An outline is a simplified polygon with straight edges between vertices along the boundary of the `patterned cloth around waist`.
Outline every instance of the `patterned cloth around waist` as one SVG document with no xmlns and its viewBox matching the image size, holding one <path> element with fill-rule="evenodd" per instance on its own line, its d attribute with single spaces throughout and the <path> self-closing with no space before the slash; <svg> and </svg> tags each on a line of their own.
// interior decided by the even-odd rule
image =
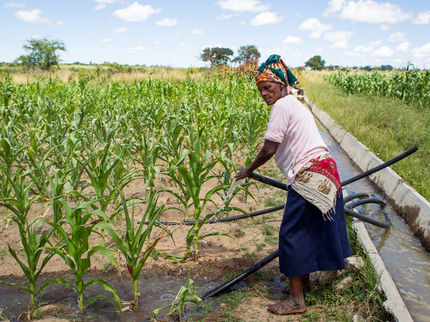
<svg viewBox="0 0 430 322">
<path fill-rule="evenodd" d="M 341 184 L 335 161 L 328 154 L 323 156 L 310 160 L 299 172 L 296 176 L 294 181 L 291 186 L 298 193 L 305 199 L 318 208 L 322 213 L 324 220 L 333 220 L 331 212 L 335 210 L 337 193 L 341 193 Z"/>
</svg>

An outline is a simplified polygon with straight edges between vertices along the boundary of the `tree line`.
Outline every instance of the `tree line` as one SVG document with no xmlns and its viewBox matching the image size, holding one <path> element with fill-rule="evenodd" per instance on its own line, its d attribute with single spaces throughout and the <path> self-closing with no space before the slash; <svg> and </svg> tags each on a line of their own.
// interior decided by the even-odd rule
<svg viewBox="0 0 430 322">
<path fill-rule="evenodd" d="M 22 55 L 15 60 L 15 62 L 27 69 L 37 68 L 49 71 L 53 66 L 58 66 L 60 61 L 59 56 L 59 51 L 66 51 L 65 44 L 60 40 L 49 40 L 45 38 L 43 39 L 30 39 L 23 47 L 28 54 Z M 218 47 L 206 47 L 200 55 L 200 59 L 204 62 L 209 62 L 211 67 L 227 66 L 229 63 L 241 65 L 257 65 L 261 55 L 259 51 L 255 45 L 246 45 L 239 48 L 237 56 L 234 57 L 234 52 L 230 48 Z M 320 55 L 315 55 L 306 61 L 304 66 L 314 70 L 318 70 L 327 69 L 331 70 L 336 69 L 345 69 L 345 67 L 334 65 L 325 66 L 325 62 Z M 369 66 L 361 67 L 353 66 L 352 69 L 375 70 L 391 70 L 394 68 L 390 65 L 382 65 L 375 67 Z"/>
</svg>

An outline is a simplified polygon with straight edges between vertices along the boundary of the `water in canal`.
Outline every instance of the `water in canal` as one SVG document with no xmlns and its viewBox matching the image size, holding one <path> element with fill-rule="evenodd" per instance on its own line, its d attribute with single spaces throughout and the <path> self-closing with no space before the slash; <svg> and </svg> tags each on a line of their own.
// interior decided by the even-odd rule
<svg viewBox="0 0 430 322">
<path fill-rule="evenodd" d="M 387 209 L 392 225 L 389 229 L 385 229 L 366 223 L 366 227 L 373 242 L 379 252 L 401 295 L 414 321 L 430 321 L 430 253 L 423 248 L 419 239 L 413 233 L 405 221 L 387 204 Z M 345 180 L 363 172 L 354 167 L 353 163 L 345 154 L 329 134 L 323 130 L 322 133 L 324 139 L 329 146 L 332 157 L 336 160 L 341 180 Z M 376 188 L 365 178 L 344 187 L 347 191 L 359 193 L 367 193 L 375 196 L 380 199 L 383 199 L 382 193 Z M 370 205 L 360 210 L 372 212 L 378 208 L 372 210 Z M 384 218 L 382 214 L 381 217 L 376 219 L 383 222 Z M 408 162 L 407 158 L 398 162 Z"/>
</svg>

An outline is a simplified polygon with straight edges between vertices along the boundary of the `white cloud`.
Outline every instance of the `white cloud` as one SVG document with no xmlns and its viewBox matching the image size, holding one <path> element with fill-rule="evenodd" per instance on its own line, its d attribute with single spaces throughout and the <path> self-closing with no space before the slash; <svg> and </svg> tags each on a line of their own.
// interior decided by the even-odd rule
<svg viewBox="0 0 430 322">
<path fill-rule="evenodd" d="M 240 12 L 258 12 L 263 11 L 268 9 L 268 6 L 265 6 L 260 3 L 260 1 L 256 0 L 218 0 L 217 3 L 222 9 Z"/>
<path fill-rule="evenodd" d="M 216 18 L 219 20 L 226 20 L 231 18 L 234 16 L 231 14 L 223 14 L 225 13 L 222 14 Z"/>
<path fill-rule="evenodd" d="M 390 27 L 388 25 L 384 24 L 383 23 L 380 27 L 380 30 L 383 31 L 389 31 L 390 29 Z"/>
<path fill-rule="evenodd" d="M 324 15 L 327 16 L 329 16 L 341 10 L 342 7 L 344 6 L 345 0 L 331 0 L 329 3 L 329 7 L 324 11 Z"/>
<path fill-rule="evenodd" d="M 57 21 L 57 25 L 64 25 L 64 22 L 60 20 L 61 21 Z"/>
<path fill-rule="evenodd" d="M 95 1 L 97 4 L 95 8 L 95 10 L 99 10 L 103 9 L 109 4 L 113 4 L 121 1 L 117 0 L 95 0 Z"/>
<path fill-rule="evenodd" d="M 193 29 L 191 33 L 194 34 L 198 35 L 200 34 L 204 34 L 204 30 L 200 29 Z"/>
<path fill-rule="evenodd" d="M 48 23 L 51 21 L 50 20 L 46 18 L 41 16 L 43 12 L 39 9 L 34 9 L 32 10 L 20 10 L 15 13 L 15 17 L 26 22 L 33 23 Z"/>
<path fill-rule="evenodd" d="M 333 42 L 347 42 L 355 33 L 351 31 L 335 31 L 331 32 L 327 32 L 324 36 L 324 39 Z"/>
<path fill-rule="evenodd" d="M 408 52 L 408 51 L 410 44 L 409 42 L 403 42 L 397 46 L 396 49 L 397 51 L 402 52 Z"/>
<path fill-rule="evenodd" d="M 368 53 L 374 50 L 374 48 L 378 47 L 382 45 L 382 42 L 380 41 L 373 41 L 375 42 L 371 42 L 364 45 L 360 45 L 355 47 L 352 51 L 348 52 L 347 51 L 347 55 L 352 56 L 363 56 Z"/>
<path fill-rule="evenodd" d="M 373 48 L 372 46 L 358 45 L 360 46 L 356 46 L 353 50 L 353 53 L 355 53 L 359 55 L 360 54 L 367 53 L 373 50 Z"/>
<path fill-rule="evenodd" d="M 345 1 L 338 0 L 333 0 L 329 2 L 329 6 L 324 13 L 328 15 L 336 13 L 343 19 L 355 22 L 372 23 L 378 23 L 395 24 L 411 18 L 410 14 L 402 11 L 398 5 L 387 2 L 378 2 L 371 0 Z"/>
<path fill-rule="evenodd" d="M 301 44 L 303 42 L 301 38 L 293 36 L 287 36 L 283 41 L 284 44 Z"/>
<path fill-rule="evenodd" d="M 135 2 L 128 7 L 122 9 L 114 10 L 113 15 L 127 22 L 137 22 L 144 21 L 151 15 L 157 13 L 161 11 L 160 9 L 154 9 L 149 5 L 141 5 L 137 2 Z"/>
<path fill-rule="evenodd" d="M 283 18 L 284 17 L 278 17 L 276 13 L 274 12 L 263 12 L 259 14 L 253 19 L 252 20 L 250 24 L 253 26 L 258 26 L 270 24 L 276 24 L 281 22 Z"/>
<path fill-rule="evenodd" d="M 187 44 L 183 42 L 178 45 L 181 47 L 185 47 L 186 45 Z"/>
<path fill-rule="evenodd" d="M 391 34 L 388 39 L 391 42 L 403 42 L 407 40 L 407 35 L 401 32 L 397 32 L 392 34 Z"/>
<path fill-rule="evenodd" d="M 158 46 L 162 43 L 158 40 L 154 40 L 156 41 L 153 41 L 153 44 L 156 46 Z"/>
<path fill-rule="evenodd" d="M 128 53 L 133 54 L 134 54 L 139 51 L 146 51 L 146 47 L 141 45 L 134 47 L 128 49 Z"/>
<path fill-rule="evenodd" d="M 377 57 L 381 57 L 388 58 L 393 56 L 394 52 L 392 49 L 386 46 L 382 46 L 375 50 L 372 54 L 372 56 Z"/>
<path fill-rule="evenodd" d="M 165 19 L 157 21 L 156 24 L 157 25 L 159 26 L 170 27 L 176 26 L 178 21 L 174 18 L 175 19 L 166 18 Z"/>
<path fill-rule="evenodd" d="M 5 2 L 4 7 L 8 8 L 6 7 L 24 8 L 26 7 L 26 4 L 24 4 L 11 2 L 10 3 L 6 3 Z"/>
<path fill-rule="evenodd" d="M 367 44 L 367 46 L 369 46 L 373 48 L 373 47 L 377 47 L 382 46 L 382 41 L 374 41 Z"/>
<path fill-rule="evenodd" d="M 310 38 L 319 38 L 322 34 L 322 33 L 331 29 L 333 27 L 330 25 L 325 25 L 319 22 L 319 20 L 315 18 L 310 18 L 306 20 L 297 28 L 300 30 L 306 30 L 311 32 Z"/>
<path fill-rule="evenodd" d="M 343 55 L 350 56 L 360 56 L 360 54 L 352 51 L 347 51 L 343 53 L 345 54 Z"/>
<path fill-rule="evenodd" d="M 415 58 L 420 59 L 425 59 L 425 58 L 429 59 L 430 57 L 430 43 L 428 43 L 418 48 L 414 48 L 412 51 L 414 55 Z"/>
<path fill-rule="evenodd" d="M 348 40 L 342 40 L 334 42 L 333 43 L 330 47 L 331 48 L 349 48 L 349 45 Z"/>
<path fill-rule="evenodd" d="M 125 32 L 127 30 L 126 27 L 120 27 L 115 29 L 112 31 L 116 34 L 119 34 Z"/>
<path fill-rule="evenodd" d="M 425 11 L 427 12 L 420 12 L 416 18 L 412 20 L 412 23 L 415 24 L 429 24 L 430 22 L 430 11 Z"/>
<path fill-rule="evenodd" d="M 112 42 L 112 38 L 108 37 L 103 37 L 105 38 L 100 38 L 100 41 L 104 43 Z"/>
</svg>

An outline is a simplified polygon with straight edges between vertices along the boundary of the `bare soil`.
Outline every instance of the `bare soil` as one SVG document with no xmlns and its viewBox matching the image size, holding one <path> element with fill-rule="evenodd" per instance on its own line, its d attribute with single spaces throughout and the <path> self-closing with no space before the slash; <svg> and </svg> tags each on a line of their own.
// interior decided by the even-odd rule
<svg viewBox="0 0 430 322">
<path fill-rule="evenodd" d="M 160 256 L 156 258 L 148 258 L 141 275 L 149 277 L 154 275 L 173 276 L 187 276 L 189 270 L 192 279 L 201 280 L 227 280 L 251 266 L 277 248 L 277 235 L 283 212 L 278 211 L 266 215 L 234 222 L 207 224 L 202 228 L 201 233 L 223 232 L 232 236 L 212 236 L 200 242 L 198 257 L 190 258 L 181 263 L 175 263 Z M 6 209 L 0 209 L 1 214 L 0 225 L 0 280 L 9 279 L 23 280 L 24 276 L 18 264 L 8 252 L 8 245 L 15 249 L 19 256 L 23 256 L 18 229 Z M 256 201 L 249 197 L 245 198 L 241 192 L 232 200 L 231 205 L 243 209 L 248 212 L 259 210 L 285 203 L 286 193 L 259 183 L 251 189 Z M 164 252 L 180 256 L 186 251 L 185 237 L 191 226 L 178 225 L 169 227 L 173 238 L 165 234 L 155 249 L 160 253 Z M 94 255 L 91 264 L 91 273 L 116 273 L 110 265 L 109 260 L 102 256 Z M 67 274 L 68 268 L 60 256 L 54 256 L 44 270 L 44 274 L 55 274 L 62 275 Z M 49 220 L 50 216 L 49 204 L 45 203 L 37 203 L 32 206 L 29 218 L 41 217 Z M 180 222 L 184 220 L 183 214 L 177 210 L 169 210 L 162 215 L 161 221 L 171 221 Z M 135 181 L 126 188 L 127 195 L 144 196 L 142 183 Z M 279 275 L 278 262 L 276 259 L 261 271 L 273 276 Z M 169 206 L 181 207 L 178 201 L 164 194 L 159 201 L 164 202 Z M 118 255 L 122 277 L 129 277 L 124 260 Z M 266 310 L 258 305 L 252 307 L 256 317 L 261 316 Z M 214 211 L 222 204 L 222 199 L 215 201 L 216 205 L 208 205 L 207 212 Z M 118 217 L 115 221 L 118 231 L 124 231 L 125 224 Z M 90 241 L 94 245 L 102 243 L 99 237 L 93 236 Z M 114 246 L 113 242 L 106 233 L 105 246 Z M 211 182 L 203 189 L 206 191 L 212 188 L 217 182 Z M 140 220 L 144 209 L 136 212 L 136 221 Z M 158 235 L 159 229 L 154 227 L 152 239 Z M 257 281 L 259 277 L 251 276 L 247 281 Z M 47 230 L 49 226 L 41 226 L 40 231 Z M 230 215 L 239 214 L 233 211 Z M 186 221 L 193 218 L 185 218 Z"/>
</svg>

